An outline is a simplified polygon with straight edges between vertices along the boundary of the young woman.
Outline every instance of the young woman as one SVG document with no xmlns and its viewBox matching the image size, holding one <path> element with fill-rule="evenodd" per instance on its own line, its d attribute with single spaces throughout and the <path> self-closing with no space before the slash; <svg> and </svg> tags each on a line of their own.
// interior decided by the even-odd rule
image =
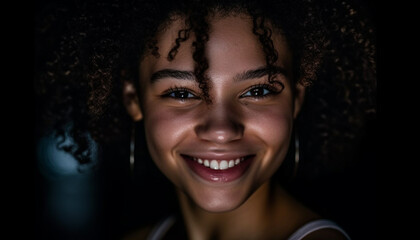
<svg viewBox="0 0 420 240">
<path fill-rule="evenodd" d="M 54 128 L 59 129 L 72 122 L 72 136 L 78 144 L 69 150 L 83 163 L 89 160 L 86 140 L 89 133 L 99 143 L 112 141 L 115 136 L 127 134 L 131 125 L 126 112 L 133 122 L 142 121 L 143 134 L 134 136 L 136 140 L 145 139 L 147 149 L 135 149 L 148 153 L 159 169 L 175 185 L 181 216 L 169 216 L 152 228 L 144 228 L 129 237 L 139 239 L 350 239 L 345 230 L 296 201 L 282 186 L 276 176 L 291 156 L 295 171 L 301 157 L 307 155 L 314 165 L 321 165 L 340 158 L 344 161 L 358 138 L 369 113 L 374 111 L 375 70 L 373 33 L 368 21 L 359 14 L 360 10 L 342 1 L 283 0 L 279 1 L 198 1 L 141 1 L 130 3 L 108 2 L 82 5 L 77 16 L 71 18 L 58 49 L 38 75 L 39 96 L 49 104 L 42 104 L 53 113 Z"/>
</svg>

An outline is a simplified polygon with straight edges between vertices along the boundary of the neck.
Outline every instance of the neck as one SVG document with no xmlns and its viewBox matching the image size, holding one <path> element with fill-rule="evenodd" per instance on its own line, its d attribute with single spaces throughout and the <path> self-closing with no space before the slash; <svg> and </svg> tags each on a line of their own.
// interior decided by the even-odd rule
<svg viewBox="0 0 420 240">
<path fill-rule="evenodd" d="M 280 236 L 287 232 L 286 224 L 281 224 L 281 219 L 288 219 L 290 214 L 289 206 L 291 201 L 287 193 L 281 189 L 280 185 L 272 185 L 268 182 L 260 187 L 246 202 L 236 209 L 228 212 L 218 213 L 214 213 L 208 212 L 199 207 L 187 196 L 182 192 L 178 190 L 178 195 L 188 235 L 192 239 L 206 240 L 209 239 L 266 239 L 275 236 Z"/>
</svg>

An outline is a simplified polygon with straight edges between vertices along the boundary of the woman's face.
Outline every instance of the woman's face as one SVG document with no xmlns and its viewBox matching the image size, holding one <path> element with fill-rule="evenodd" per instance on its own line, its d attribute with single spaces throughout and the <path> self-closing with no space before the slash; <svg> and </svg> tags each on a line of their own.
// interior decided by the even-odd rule
<svg viewBox="0 0 420 240">
<path fill-rule="evenodd" d="M 182 19 L 175 21 L 157 36 L 160 58 L 148 55 L 140 62 L 141 107 L 144 118 L 145 132 L 149 150 L 153 159 L 162 172 L 184 193 L 203 209 L 213 212 L 229 211 L 238 207 L 248 199 L 263 183 L 267 182 L 283 161 L 288 150 L 294 116 L 302 98 L 293 98 L 291 81 L 292 77 L 291 53 L 283 37 L 277 33 L 273 34 L 274 45 L 278 53 L 278 72 L 272 85 L 268 81 L 265 57 L 257 37 L 252 32 L 252 20 L 246 16 L 242 16 L 215 17 L 210 22 L 211 26 L 206 50 L 209 66 L 207 73 L 208 78 L 210 102 L 205 101 L 201 96 L 202 92 L 193 74 L 194 64 L 191 45 L 194 36 L 182 44 L 174 60 L 169 62 L 166 57 L 178 35 L 178 31 L 184 27 Z"/>
</svg>

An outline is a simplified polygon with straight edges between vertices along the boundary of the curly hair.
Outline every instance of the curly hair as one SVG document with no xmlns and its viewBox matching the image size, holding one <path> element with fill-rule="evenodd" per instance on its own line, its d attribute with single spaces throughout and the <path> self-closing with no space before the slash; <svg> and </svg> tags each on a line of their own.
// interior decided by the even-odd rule
<svg viewBox="0 0 420 240">
<path fill-rule="evenodd" d="M 142 57 L 150 53 L 158 57 L 162 55 L 157 47 L 156 33 L 164 30 L 174 20 L 174 16 L 184 16 L 186 28 L 180 30 L 171 50 L 166 56 L 169 61 L 175 59 L 179 47 L 194 34 L 192 46 L 195 65 L 194 71 L 205 99 L 209 101 L 206 71 L 209 67 L 205 53 L 206 43 L 209 37 L 209 17 L 213 14 L 246 13 L 253 19 L 252 31 L 258 38 L 265 56 L 268 69 L 272 72 L 278 56 L 271 39 L 273 30 L 279 30 L 285 36 L 293 54 L 293 67 L 295 82 L 307 86 L 307 92 L 302 110 L 297 120 L 297 129 L 301 143 L 302 156 L 314 174 L 322 168 L 339 168 L 355 157 L 351 154 L 363 135 L 366 122 L 375 117 L 376 74 L 375 29 L 364 9 L 356 4 L 352 5 L 346 0 L 329 0 L 325 1 L 309 0 L 233 0 L 125 1 L 110 0 L 98 2 L 76 2 L 64 5 L 55 3 L 38 15 L 36 30 L 36 44 L 35 87 L 37 95 L 37 109 L 43 117 L 39 121 L 42 128 L 53 129 L 58 136 L 64 136 L 65 129 L 70 127 L 70 134 L 76 144 L 64 150 L 72 153 L 82 163 L 89 162 L 88 134 L 98 143 L 111 143 L 119 136 L 129 136 L 131 121 L 124 108 L 122 93 L 123 81 L 132 81 L 139 88 L 139 63 Z M 273 78 L 270 71 L 269 79 Z"/>
</svg>

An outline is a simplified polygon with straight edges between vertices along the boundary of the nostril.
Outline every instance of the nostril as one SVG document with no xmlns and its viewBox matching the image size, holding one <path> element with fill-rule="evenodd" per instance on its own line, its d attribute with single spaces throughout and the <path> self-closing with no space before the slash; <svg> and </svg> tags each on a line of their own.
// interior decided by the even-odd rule
<svg viewBox="0 0 420 240">
<path fill-rule="evenodd" d="M 241 139 L 243 136 L 244 130 L 244 126 L 242 123 L 242 115 L 238 110 L 238 109 L 230 105 L 224 104 L 219 104 L 213 106 L 207 110 L 204 116 L 198 123 L 195 128 L 195 132 L 198 138 L 207 141 L 219 143 L 225 143 Z"/>
<path fill-rule="evenodd" d="M 217 126 L 213 125 L 212 127 L 200 127 L 196 128 L 196 133 L 198 137 L 200 139 L 212 142 L 221 143 L 225 143 L 241 139 L 243 136 L 244 128 L 241 126 L 236 125 L 236 127 L 232 124 L 229 126 L 225 126 L 227 125 L 221 126 L 222 125 Z"/>
</svg>

